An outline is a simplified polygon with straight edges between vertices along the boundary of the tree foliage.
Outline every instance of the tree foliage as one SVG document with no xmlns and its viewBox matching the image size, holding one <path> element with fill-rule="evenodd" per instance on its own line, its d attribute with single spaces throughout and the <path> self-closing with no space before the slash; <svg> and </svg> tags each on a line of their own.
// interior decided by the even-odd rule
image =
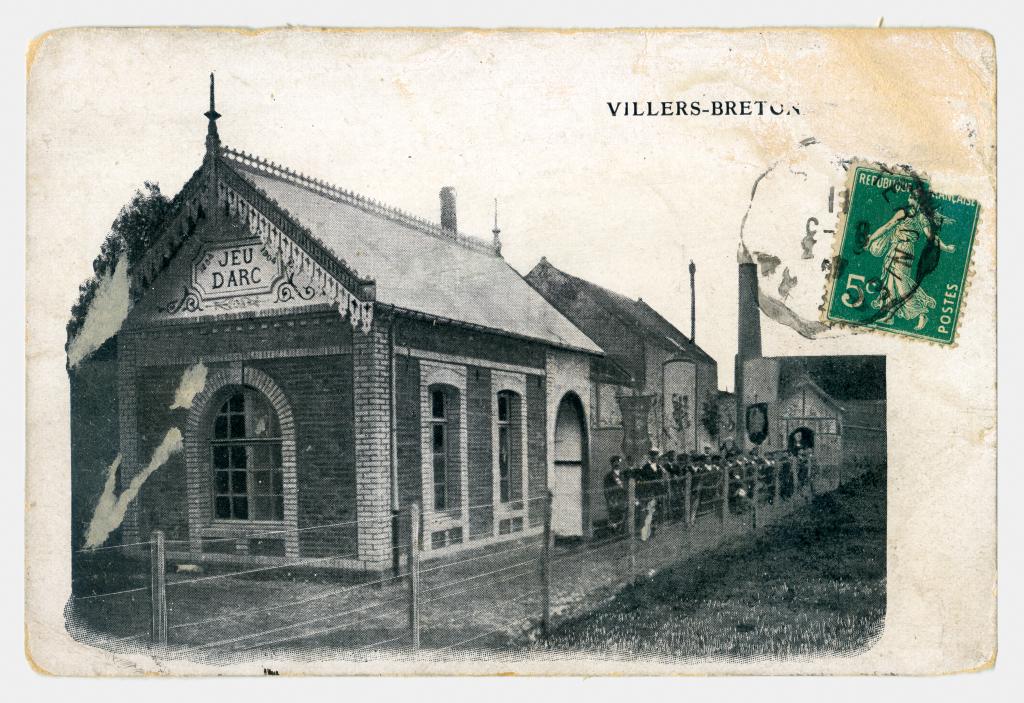
<svg viewBox="0 0 1024 703">
<path fill-rule="evenodd" d="M 169 210 L 171 201 L 162 193 L 158 184 L 146 181 L 143 188 L 136 191 L 130 202 L 120 210 L 101 246 L 100 252 L 93 262 L 93 275 L 80 285 L 78 301 L 71 307 L 71 315 L 66 327 L 68 344 L 81 329 L 90 306 L 99 288 L 101 278 L 112 274 L 119 259 L 126 254 L 127 266 L 133 266 L 151 245 L 157 236 L 159 228 Z"/>
</svg>

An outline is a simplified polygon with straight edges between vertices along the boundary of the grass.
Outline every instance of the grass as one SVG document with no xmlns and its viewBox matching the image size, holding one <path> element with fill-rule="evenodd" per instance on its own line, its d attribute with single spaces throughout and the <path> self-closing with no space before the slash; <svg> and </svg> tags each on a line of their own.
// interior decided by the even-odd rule
<svg viewBox="0 0 1024 703">
<path fill-rule="evenodd" d="M 885 614 L 886 481 L 884 469 L 864 475 L 838 491 L 820 497 L 769 529 L 758 539 L 715 556 L 677 565 L 624 590 L 602 608 L 557 626 L 544 648 L 551 650 L 585 650 L 596 654 L 660 656 L 708 659 L 769 658 L 826 654 L 851 654 L 868 648 L 881 633 Z"/>
</svg>

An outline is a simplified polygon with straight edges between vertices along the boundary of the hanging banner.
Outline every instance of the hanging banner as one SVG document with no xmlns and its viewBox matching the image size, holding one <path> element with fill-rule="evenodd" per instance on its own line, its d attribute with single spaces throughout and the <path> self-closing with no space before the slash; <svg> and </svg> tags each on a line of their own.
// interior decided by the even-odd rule
<svg viewBox="0 0 1024 703">
<path fill-rule="evenodd" d="M 696 439 L 695 393 L 696 389 L 696 367 L 693 362 L 684 360 L 673 360 L 665 363 L 663 369 L 662 415 L 663 421 L 663 450 L 673 449 L 677 451 L 689 452 L 694 451 Z"/>
<path fill-rule="evenodd" d="M 769 432 L 768 407 L 767 403 L 759 403 L 748 405 L 746 409 L 746 421 L 747 435 L 749 440 L 756 445 L 761 445 L 767 437 Z"/>
<path fill-rule="evenodd" d="M 624 437 L 622 445 L 623 453 L 629 463 L 636 464 L 644 457 L 652 446 L 648 421 L 650 413 L 656 399 L 655 395 L 645 395 L 641 396 L 619 396 L 618 399 L 622 414 L 624 431 Z"/>
</svg>

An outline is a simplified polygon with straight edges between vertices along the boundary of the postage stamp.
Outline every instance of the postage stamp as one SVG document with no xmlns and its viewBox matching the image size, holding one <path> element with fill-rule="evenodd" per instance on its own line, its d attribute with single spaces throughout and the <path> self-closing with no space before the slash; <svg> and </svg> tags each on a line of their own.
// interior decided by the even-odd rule
<svg viewBox="0 0 1024 703">
<path fill-rule="evenodd" d="M 909 170 L 898 171 L 884 167 L 855 164 L 850 167 L 849 198 L 846 217 L 841 224 L 823 312 L 827 322 L 868 327 L 949 345 L 955 342 L 971 258 L 980 205 L 973 199 L 933 192 L 928 181 Z"/>
</svg>

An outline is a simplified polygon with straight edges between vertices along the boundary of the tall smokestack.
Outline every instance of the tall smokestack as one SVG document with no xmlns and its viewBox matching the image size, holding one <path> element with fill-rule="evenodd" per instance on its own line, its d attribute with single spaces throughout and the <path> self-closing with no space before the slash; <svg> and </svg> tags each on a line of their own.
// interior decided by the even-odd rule
<svg viewBox="0 0 1024 703">
<path fill-rule="evenodd" d="M 748 359 L 760 357 L 762 353 L 758 291 L 757 267 L 745 246 L 741 241 L 738 256 L 738 327 L 737 352 L 735 362 L 735 389 L 737 413 L 737 433 L 736 442 L 738 447 L 745 448 L 746 429 L 745 422 L 743 364 Z"/>
<path fill-rule="evenodd" d="M 691 297 L 691 332 L 690 339 L 691 343 L 695 344 L 695 324 L 696 316 L 695 293 L 695 275 L 696 267 L 693 261 L 691 259 L 689 266 L 690 279 Z"/>
<path fill-rule="evenodd" d="M 454 187 L 446 186 L 441 188 L 439 195 L 440 199 L 440 211 L 441 225 L 442 229 L 457 233 L 456 196 L 456 191 Z"/>
<path fill-rule="evenodd" d="M 758 290 L 757 267 L 745 246 L 741 243 L 738 261 L 738 355 L 744 359 L 759 357 L 762 355 Z"/>
</svg>

